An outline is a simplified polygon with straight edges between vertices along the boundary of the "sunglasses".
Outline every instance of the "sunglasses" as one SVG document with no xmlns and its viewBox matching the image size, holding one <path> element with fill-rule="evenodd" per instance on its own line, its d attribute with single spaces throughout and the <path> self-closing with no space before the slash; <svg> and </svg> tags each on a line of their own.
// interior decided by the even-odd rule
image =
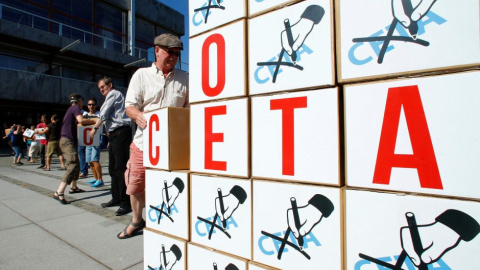
<svg viewBox="0 0 480 270">
<path fill-rule="evenodd" d="M 162 49 L 166 52 L 171 56 L 179 57 L 181 54 L 180 52 L 176 52 L 172 50 L 167 49 L 160 47 Z"/>
<path fill-rule="evenodd" d="M 93 106 L 97 104 L 95 104 L 86 104 L 89 106 Z"/>
</svg>

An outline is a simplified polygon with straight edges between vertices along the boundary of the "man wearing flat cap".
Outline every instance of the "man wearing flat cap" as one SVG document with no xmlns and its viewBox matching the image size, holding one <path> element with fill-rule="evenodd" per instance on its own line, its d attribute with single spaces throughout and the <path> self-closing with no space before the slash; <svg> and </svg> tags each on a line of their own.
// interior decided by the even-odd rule
<svg viewBox="0 0 480 270">
<path fill-rule="evenodd" d="M 141 229 L 145 226 L 145 222 L 142 217 L 142 211 L 145 204 L 145 167 L 143 167 L 143 131 L 146 127 L 147 123 L 143 113 L 165 107 L 189 107 L 188 94 L 188 73 L 174 68 L 183 49 L 183 44 L 178 36 L 166 33 L 158 36 L 154 39 L 155 51 L 155 61 L 151 67 L 138 69 L 131 79 L 127 92 L 125 101 L 126 113 L 137 125 L 137 129 L 132 143 L 130 146 L 130 157 L 125 174 L 125 179 L 127 186 L 127 193 L 130 197 L 131 205 L 133 214 L 132 221 L 122 232 L 116 236 L 120 239 L 130 238 L 135 232 Z"/>
</svg>

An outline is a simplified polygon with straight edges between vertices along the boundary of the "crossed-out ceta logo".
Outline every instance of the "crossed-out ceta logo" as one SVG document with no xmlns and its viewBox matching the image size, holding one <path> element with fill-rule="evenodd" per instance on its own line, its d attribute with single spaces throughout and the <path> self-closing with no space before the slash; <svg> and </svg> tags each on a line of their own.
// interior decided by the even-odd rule
<svg viewBox="0 0 480 270">
<path fill-rule="evenodd" d="M 353 38 L 353 44 L 348 51 L 348 59 L 352 64 L 361 66 L 367 64 L 376 59 L 378 64 L 382 64 L 384 61 L 388 61 L 387 53 L 396 49 L 394 43 L 401 42 L 409 44 L 411 46 L 419 46 L 428 47 L 430 42 L 421 38 L 423 34 L 427 32 L 430 27 L 439 27 L 448 21 L 430 9 L 431 9 L 435 2 L 434 0 L 426 0 L 414 8 L 410 0 L 392 0 L 392 9 L 393 19 L 391 23 L 383 28 L 372 32 L 369 37 L 361 37 Z M 370 46 L 371 50 L 365 49 L 365 46 Z"/>
<path fill-rule="evenodd" d="M 162 194 L 162 203 L 155 205 L 150 205 L 148 211 L 148 217 L 150 221 L 160 223 L 165 217 L 169 219 L 171 223 L 175 221 L 172 217 L 175 213 L 179 214 L 179 211 L 175 205 L 175 202 L 184 189 L 185 185 L 182 179 L 177 176 L 169 187 L 167 180 L 164 180 L 164 184 L 161 192 Z"/>
<path fill-rule="evenodd" d="M 239 227 L 233 216 L 234 212 L 238 209 L 240 205 L 244 203 L 247 198 L 247 192 L 241 187 L 235 184 L 227 195 L 223 195 L 222 188 L 217 188 L 218 197 L 215 198 L 215 213 L 213 217 L 203 217 L 197 216 L 197 221 L 195 225 L 195 231 L 199 237 L 207 237 L 210 241 L 214 232 L 222 232 L 226 237 L 231 238 L 229 231 L 233 228 L 237 228 Z"/>
<path fill-rule="evenodd" d="M 257 239 L 257 244 L 261 252 L 268 256 L 277 255 L 278 260 L 282 260 L 282 255 L 290 250 L 300 252 L 306 259 L 310 260 L 311 256 L 307 252 L 310 247 L 314 246 L 316 247 L 321 246 L 320 242 L 312 231 L 324 218 L 328 218 L 334 210 L 334 205 L 328 198 L 320 194 L 315 194 L 306 205 L 297 206 L 297 198 L 293 197 L 290 198 L 291 208 L 287 209 L 287 230 L 279 232 L 273 233 L 261 230 L 262 236 Z"/>
</svg>

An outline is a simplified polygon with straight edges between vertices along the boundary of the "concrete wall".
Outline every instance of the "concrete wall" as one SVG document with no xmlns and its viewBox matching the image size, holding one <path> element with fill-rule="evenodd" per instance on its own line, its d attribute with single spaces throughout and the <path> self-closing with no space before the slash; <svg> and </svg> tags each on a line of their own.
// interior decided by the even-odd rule
<svg viewBox="0 0 480 270">
<path fill-rule="evenodd" d="M 74 39 L 63 37 L 56 34 L 19 24 L 6 20 L 0 20 L 0 34 L 9 36 L 20 39 L 37 43 L 51 47 L 54 52 L 58 49 L 57 53 L 60 54 L 60 49 L 75 41 Z M 79 44 L 69 49 L 69 52 L 74 52 L 93 57 L 95 57 L 123 64 L 130 63 L 139 59 L 139 58 L 106 49 L 90 44 L 80 42 Z"/>
<path fill-rule="evenodd" d="M 99 104 L 103 104 L 104 99 L 97 87 L 96 83 L 44 75 L 35 73 L 25 72 L 14 70 L 0 69 L 0 80 L 3 84 L 0 88 L 0 99 L 11 100 L 19 100 L 35 102 L 51 103 L 68 104 L 68 95 L 75 92 L 80 93 L 86 99 L 93 97 L 97 99 Z M 116 88 L 120 91 L 125 94 L 127 88 Z"/>
<path fill-rule="evenodd" d="M 136 0 L 136 6 L 135 4 L 136 12 L 137 16 L 145 17 L 146 18 L 161 25 L 164 25 L 164 27 L 182 36 L 185 34 L 184 16 L 177 11 L 161 3 L 156 0 Z"/>
</svg>

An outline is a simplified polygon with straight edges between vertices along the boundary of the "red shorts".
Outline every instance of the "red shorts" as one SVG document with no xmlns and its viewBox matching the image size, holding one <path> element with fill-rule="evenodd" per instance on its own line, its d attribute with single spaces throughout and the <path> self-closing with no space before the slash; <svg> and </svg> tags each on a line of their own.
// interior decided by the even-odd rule
<svg viewBox="0 0 480 270">
<path fill-rule="evenodd" d="M 127 189 L 125 194 L 132 195 L 138 194 L 145 191 L 145 170 L 146 169 L 143 165 L 143 152 L 132 142 L 130 146 L 130 155 L 129 159 L 127 163 L 127 168 L 125 172 L 125 182 Z"/>
</svg>

